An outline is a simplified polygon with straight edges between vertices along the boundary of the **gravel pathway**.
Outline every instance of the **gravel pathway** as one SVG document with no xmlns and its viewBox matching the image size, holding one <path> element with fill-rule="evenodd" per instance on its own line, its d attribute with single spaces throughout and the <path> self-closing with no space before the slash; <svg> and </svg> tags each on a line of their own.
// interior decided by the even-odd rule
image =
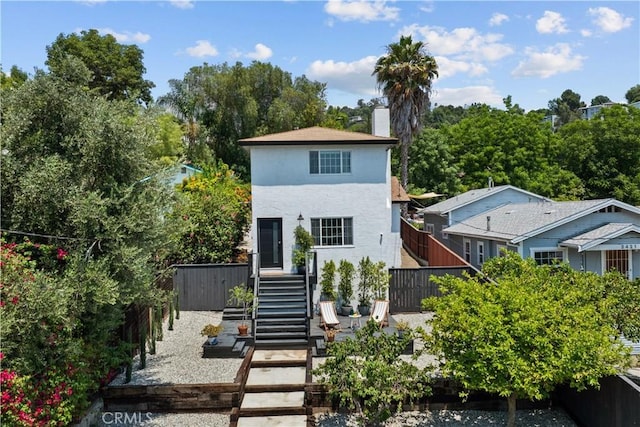
<svg viewBox="0 0 640 427">
<path fill-rule="evenodd" d="M 174 330 L 168 331 L 168 322 L 164 321 L 163 330 L 163 341 L 156 342 L 156 354 L 147 356 L 145 369 L 139 370 L 139 355 L 134 358 L 131 385 L 146 384 L 181 384 L 204 383 L 232 383 L 243 360 L 239 358 L 224 359 L 214 358 L 202 358 L 202 345 L 205 339 L 199 334 L 204 325 L 209 323 L 216 324 L 220 323 L 222 318 L 222 312 L 194 311 L 180 312 L 180 319 L 174 321 Z M 124 384 L 124 373 L 115 378 L 111 385 Z"/>
<path fill-rule="evenodd" d="M 203 339 L 199 333 L 204 324 L 211 323 L 216 324 L 221 322 L 222 312 L 180 312 L 180 319 L 174 321 L 174 331 L 167 331 L 167 321 L 164 325 L 164 340 L 157 343 L 156 355 L 147 355 L 147 367 L 142 370 L 136 369 L 139 364 L 138 356 L 134 361 L 134 370 L 130 384 L 224 383 L 233 382 L 243 359 L 205 359 L 201 357 Z M 472 411 L 443 411 L 405 412 L 397 415 L 386 421 L 382 426 L 389 427 L 425 427 L 500 426 L 506 424 L 506 412 Z M 188 427 L 227 427 L 229 423 L 229 414 L 198 413 L 185 414 L 140 413 L 127 415 L 137 417 L 134 423 L 114 423 L 114 414 L 104 412 L 100 414 L 99 426 Z M 517 412 L 517 424 L 535 427 L 575 427 L 576 425 L 564 411 L 557 409 L 550 410 L 525 410 Z M 328 413 L 315 415 L 318 427 L 354 427 L 358 425 L 355 416 L 350 415 Z M 412 328 L 421 326 L 428 330 L 425 321 L 430 314 L 404 314 L 392 315 L 396 321 L 406 320 Z M 424 354 L 414 363 L 422 367 L 436 362 L 435 357 Z M 120 374 L 111 384 L 122 384 L 125 376 Z M 314 358 L 314 367 L 323 362 L 323 358 Z M 422 348 L 422 342 L 415 342 L 416 348 Z"/>
</svg>

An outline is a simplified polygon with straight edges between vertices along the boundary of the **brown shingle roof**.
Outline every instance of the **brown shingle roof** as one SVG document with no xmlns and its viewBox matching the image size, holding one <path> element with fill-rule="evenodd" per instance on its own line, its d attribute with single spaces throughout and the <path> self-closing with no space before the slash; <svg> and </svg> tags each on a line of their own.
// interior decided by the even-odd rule
<svg viewBox="0 0 640 427">
<path fill-rule="evenodd" d="M 397 177 L 393 176 L 391 178 L 391 194 L 392 202 L 396 203 L 403 202 L 408 202 L 411 200 L 402 186 L 401 186 L 399 181 Z"/>
<path fill-rule="evenodd" d="M 280 145 L 308 145 L 311 143 L 318 145 L 332 145 L 350 143 L 380 144 L 393 145 L 398 143 L 397 138 L 383 137 L 357 132 L 350 132 L 346 131 L 320 127 L 311 127 L 302 129 L 272 134 L 239 140 L 240 146 L 257 146 Z"/>
</svg>

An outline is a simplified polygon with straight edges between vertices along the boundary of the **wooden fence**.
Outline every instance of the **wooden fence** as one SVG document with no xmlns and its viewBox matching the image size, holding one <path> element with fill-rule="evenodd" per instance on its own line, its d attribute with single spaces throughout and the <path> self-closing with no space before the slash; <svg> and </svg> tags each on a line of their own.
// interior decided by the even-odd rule
<svg viewBox="0 0 640 427">
<path fill-rule="evenodd" d="M 389 291 L 390 309 L 391 313 L 421 312 L 421 300 L 427 297 L 434 296 L 441 296 L 438 286 L 431 280 L 435 276 L 443 276 L 448 274 L 458 277 L 465 271 L 471 274 L 475 274 L 475 269 L 469 266 L 454 266 L 450 267 L 423 267 L 418 269 L 412 268 L 392 268 L 388 270 L 391 275 Z"/>
<path fill-rule="evenodd" d="M 605 427 L 616 426 L 625 427 L 640 426 L 640 387 L 623 374 L 604 378 L 600 380 L 600 390 L 590 389 L 579 392 L 566 386 L 557 388 L 553 396 L 582 427 Z"/>
<path fill-rule="evenodd" d="M 175 272 L 173 280 L 174 289 L 178 294 L 180 310 L 189 311 L 223 311 L 229 297 L 229 290 L 235 286 L 249 281 L 249 264 L 193 264 L 191 265 L 175 265 Z"/>
<path fill-rule="evenodd" d="M 418 258 L 425 261 L 430 267 L 470 266 L 465 260 L 441 243 L 429 233 L 417 229 L 404 219 L 401 219 L 401 237 L 405 248 Z"/>
</svg>

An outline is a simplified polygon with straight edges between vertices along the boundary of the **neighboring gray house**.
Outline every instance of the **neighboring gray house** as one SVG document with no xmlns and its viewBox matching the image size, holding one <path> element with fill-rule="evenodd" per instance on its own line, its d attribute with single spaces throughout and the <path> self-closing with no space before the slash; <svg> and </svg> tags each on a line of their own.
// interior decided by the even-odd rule
<svg viewBox="0 0 640 427">
<path fill-rule="evenodd" d="M 425 208 L 418 211 L 424 215 L 424 231 L 429 232 L 446 246 L 458 253 L 461 251 L 449 245 L 447 234 L 444 230 L 469 218 L 486 211 L 510 203 L 537 203 L 550 201 L 550 199 L 541 196 L 510 185 L 495 186 L 491 185 L 487 188 L 477 189 L 466 192 Z"/>
<path fill-rule="evenodd" d="M 170 184 L 174 186 L 182 183 L 184 179 L 194 176 L 198 174 L 202 173 L 202 170 L 187 164 L 177 164 L 168 170 L 169 179 L 168 180 Z"/>
<path fill-rule="evenodd" d="M 539 264 L 549 264 L 556 260 L 568 262 L 575 270 L 590 271 L 600 274 L 610 269 L 617 269 L 631 279 L 640 278 L 640 208 L 612 199 L 559 202 L 550 201 L 533 203 L 511 203 L 483 211 L 471 217 L 457 220 L 449 227 L 445 228 L 452 249 L 477 268 L 481 268 L 486 259 L 499 255 L 502 248 L 518 252 L 523 257 L 533 257 Z"/>
</svg>

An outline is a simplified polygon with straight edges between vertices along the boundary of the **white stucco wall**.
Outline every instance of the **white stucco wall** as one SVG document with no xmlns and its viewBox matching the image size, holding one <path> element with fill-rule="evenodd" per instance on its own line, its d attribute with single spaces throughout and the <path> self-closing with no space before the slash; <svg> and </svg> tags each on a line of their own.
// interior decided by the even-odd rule
<svg viewBox="0 0 640 427">
<path fill-rule="evenodd" d="M 307 230 L 311 231 L 311 218 L 344 217 L 353 217 L 354 245 L 337 247 L 315 247 L 318 257 L 318 269 L 322 267 L 324 261 L 332 259 L 337 263 L 344 258 L 356 266 L 362 257 L 368 256 L 374 261 L 384 261 L 387 267 L 399 266 L 401 241 L 398 230 L 392 232 L 392 210 L 389 171 L 389 153 L 384 145 L 356 146 L 347 145 L 331 147 L 321 146 L 251 147 L 252 181 L 252 230 L 253 250 L 257 252 L 257 218 L 282 218 L 283 230 L 283 272 L 293 271 L 291 257 L 294 244 L 293 232 L 298 223 L 297 218 L 301 213 L 304 218 L 302 224 Z M 330 175 L 310 175 L 309 170 L 309 150 L 334 149 L 351 150 L 352 174 Z"/>
</svg>

